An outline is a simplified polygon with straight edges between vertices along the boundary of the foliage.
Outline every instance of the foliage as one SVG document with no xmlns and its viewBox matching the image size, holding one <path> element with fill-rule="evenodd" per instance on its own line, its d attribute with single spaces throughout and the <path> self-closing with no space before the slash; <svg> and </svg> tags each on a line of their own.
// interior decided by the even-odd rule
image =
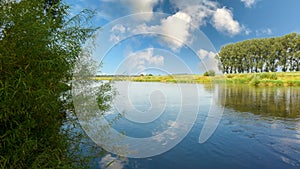
<svg viewBox="0 0 300 169">
<path fill-rule="evenodd" d="M 72 18 L 67 19 L 68 14 L 67 12 L 68 6 L 58 1 L 54 2 L 41 0 L 35 1 L 27 0 L 23 0 L 19 2 L 9 1 L 0 1 L 0 108 L 1 112 L 0 117 L 0 168 L 72 168 L 86 164 L 80 165 L 82 161 L 74 151 L 78 151 L 69 143 L 78 143 L 80 137 L 76 134 L 83 133 L 61 127 L 73 120 L 76 124 L 76 118 L 71 116 L 66 112 L 72 112 L 72 103 L 70 100 L 70 89 L 69 82 L 72 76 L 72 69 L 81 51 L 81 47 L 87 39 L 93 34 L 96 29 L 89 26 L 88 22 L 93 14 L 91 11 L 84 11 Z"/>
<path fill-rule="evenodd" d="M 208 71 L 207 71 L 202 75 L 207 76 L 215 76 L 215 71 L 214 70 L 210 70 Z"/>
<path fill-rule="evenodd" d="M 259 73 L 239 74 L 232 74 L 226 75 L 226 81 L 227 83 L 244 84 L 248 84 L 252 86 L 299 86 L 298 82 L 300 79 L 300 72 L 277 72 L 275 73 L 271 72 L 267 72 L 269 73 L 263 72 L 265 73 Z"/>
<path fill-rule="evenodd" d="M 268 79 L 277 80 L 277 77 L 276 73 L 262 73 L 259 75 L 260 79 Z"/>
<path fill-rule="evenodd" d="M 219 59 L 222 63 L 223 72 L 228 74 L 235 73 L 242 73 L 265 72 L 275 72 L 281 70 L 285 72 L 288 71 L 300 71 L 300 35 L 295 33 L 291 33 L 281 37 L 256 39 L 248 40 L 229 45 L 223 46 L 218 54 Z"/>
</svg>

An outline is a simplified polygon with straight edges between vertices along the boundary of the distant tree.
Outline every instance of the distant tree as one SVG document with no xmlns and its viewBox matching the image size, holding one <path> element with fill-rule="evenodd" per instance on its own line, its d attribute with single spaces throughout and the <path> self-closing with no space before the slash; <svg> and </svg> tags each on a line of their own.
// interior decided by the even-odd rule
<svg viewBox="0 0 300 169">
<path fill-rule="evenodd" d="M 206 71 L 203 75 L 204 76 L 215 76 L 215 71 L 213 70 L 208 70 L 210 71 Z"/>
<path fill-rule="evenodd" d="M 223 46 L 218 54 L 218 58 L 219 58 L 222 64 L 222 69 L 224 73 L 233 73 L 256 72 L 275 72 L 279 70 L 286 71 L 299 71 L 300 59 L 299 60 L 300 53 L 300 49 L 299 45 L 300 41 L 300 35 L 295 33 L 291 33 L 281 37 L 271 38 L 267 38 L 255 39 L 238 42 L 234 44 L 230 44 Z"/>
</svg>

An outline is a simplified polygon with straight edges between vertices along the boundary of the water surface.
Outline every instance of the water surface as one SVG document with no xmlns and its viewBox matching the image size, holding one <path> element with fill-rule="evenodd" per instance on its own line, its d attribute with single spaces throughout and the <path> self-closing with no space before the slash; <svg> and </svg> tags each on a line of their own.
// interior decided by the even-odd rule
<svg viewBox="0 0 300 169">
<path fill-rule="evenodd" d="M 147 114 L 147 112 L 157 113 L 155 110 L 162 112 L 152 117 L 153 121 L 149 123 L 141 123 L 135 122 L 124 117 L 116 121 L 113 126 L 117 131 L 127 133 L 125 134 L 132 137 L 141 138 L 150 137 L 158 134 L 168 129 L 175 122 L 179 111 L 186 111 L 195 110 L 195 101 L 199 102 L 199 107 L 195 121 L 191 129 L 183 140 L 172 149 L 162 154 L 156 156 L 145 158 L 139 158 L 119 159 L 114 155 L 108 155 L 99 160 L 99 168 L 112 160 L 116 161 L 109 167 L 113 168 L 140 169 L 157 169 L 182 168 L 186 169 L 205 168 L 268 168 L 272 169 L 277 168 L 300 168 L 300 87 L 262 87 L 258 88 L 240 85 L 236 86 L 230 85 L 224 86 L 224 85 L 178 84 L 147 83 L 131 82 L 131 86 L 116 84 L 117 89 L 121 91 L 124 86 L 129 94 L 130 102 L 138 112 Z M 199 136 L 209 111 L 213 107 L 220 107 L 224 108 L 223 116 L 217 128 L 213 134 L 206 142 L 199 144 Z M 124 110 L 120 110 L 114 109 L 113 113 L 105 117 L 108 119 L 112 118 L 120 111 L 128 111 L 132 110 L 129 105 L 123 105 Z M 182 92 L 190 93 L 192 91 L 188 89 L 196 89 L 195 94 L 182 94 Z M 121 92 L 120 98 L 127 98 L 127 95 Z M 177 135 L 171 133 L 168 137 L 177 137 Z"/>
</svg>

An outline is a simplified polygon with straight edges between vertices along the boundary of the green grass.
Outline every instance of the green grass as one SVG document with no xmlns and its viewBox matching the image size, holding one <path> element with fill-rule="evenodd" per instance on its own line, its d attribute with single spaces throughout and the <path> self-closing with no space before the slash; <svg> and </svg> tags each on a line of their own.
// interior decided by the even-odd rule
<svg viewBox="0 0 300 169">
<path fill-rule="evenodd" d="M 127 80 L 139 82 L 153 82 L 176 83 L 219 83 L 240 84 L 248 84 L 254 86 L 300 86 L 300 72 L 272 72 L 268 73 L 256 73 L 240 74 L 236 74 L 218 75 L 210 77 L 211 76 L 195 75 L 191 74 L 185 75 L 177 75 L 155 76 L 148 76 L 126 77 L 96 77 L 93 79 L 99 80 L 120 81 Z"/>
<path fill-rule="evenodd" d="M 271 73 L 259 73 L 239 74 L 233 74 L 225 75 L 226 77 L 226 81 L 227 83 L 240 84 L 248 84 L 252 86 L 300 86 L 300 72 L 278 72 L 274 73 L 269 72 Z"/>
</svg>

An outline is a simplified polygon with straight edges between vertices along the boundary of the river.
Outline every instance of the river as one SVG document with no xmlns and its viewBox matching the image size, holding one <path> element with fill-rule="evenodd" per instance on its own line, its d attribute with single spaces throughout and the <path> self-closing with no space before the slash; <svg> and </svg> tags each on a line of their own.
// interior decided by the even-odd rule
<svg viewBox="0 0 300 169">
<path fill-rule="evenodd" d="M 172 169 L 224 168 L 265 168 L 274 169 L 279 168 L 290 169 L 300 167 L 300 87 L 251 87 L 247 85 L 226 85 L 218 84 L 214 85 L 192 84 L 160 83 L 132 82 L 115 82 L 114 87 L 119 92 L 113 104 L 113 110 L 105 115 L 106 120 L 114 119 L 120 112 L 125 115 L 119 119 L 114 121 L 111 127 L 118 133 L 125 133 L 126 137 L 134 138 L 133 146 L 129 146 L 130 151 L 135 148 L 138 153 L 134 154 L 128 153 L 129 158 L 120 158 L 112 153 L 98 159 L 100 168 L 113 161 L 108 168 L 139 169 Z M 147 137 L 149 142 L 142 140 Z"/>
</svg>

